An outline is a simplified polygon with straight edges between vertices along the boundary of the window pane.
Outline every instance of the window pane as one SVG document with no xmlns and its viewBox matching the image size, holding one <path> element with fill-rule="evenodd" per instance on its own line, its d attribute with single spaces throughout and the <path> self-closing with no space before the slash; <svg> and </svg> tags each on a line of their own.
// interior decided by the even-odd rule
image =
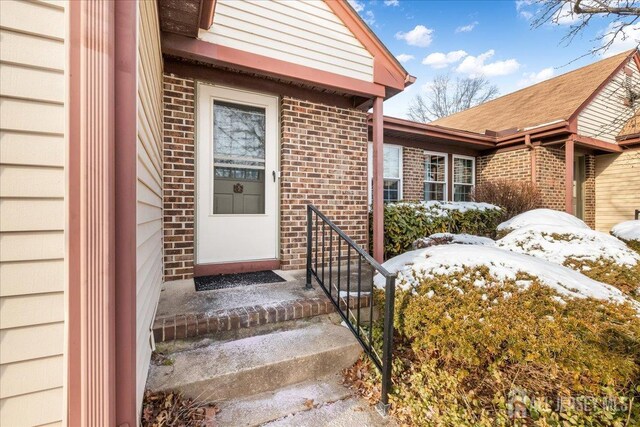
<svg viewBox="0 0 640 427">
<path fill-rule="evenodd" d="M 472 185 L 468 185 L 454 184 L 454 192 L 453 197 L 455 202 L 464 202 L 471 201 L 471 194 L 473 186 Z"/>
<path fill-rule="evenodd" d="M 446 175 L 445 166 L 445 157 L 438 155 L 426 155 L 425 166 L 425 176 L 423 180 L 433 182 L 443 182 L 446 180 L 445 173 Z"/>
<path fill-rule="evenodd" d="M 265 109 L 245 105 L 214 101 L 213 108 L 213 214 L 264 214 L 265 208 Z"/>
<path fill-rule="evenodd" d="M 384 186 L 383 191 L 384 197 L 384 202 L 392 202 L 399 201 L 399 181 L 395 180 L 384 180 Z"/>
<path fill-rule="evenodd" d="M 214 154 L 216 158 L 242 158 L 257 161 L 264 161 L 265 151 L 265 112 L 264 108 L 214 101 Z"/>
<path fill-rule="evenodd" d="M 400 147 L 394 147 L 384 146 L 383 163 L 384 161 L 384 178 L 400 178 Z"/>
<path fill-rule="evenodd" d="M 425 190 L 424 188 L 425 196 L 425 201 L 445 201 L 445 189 L 446 187 L 444 183 L 425 183 Z"/>
<path fill-rule="evenodd" d="M 454 158 L 454 183 L 467 184 L 473 184 L 473 159 Z"/>
</svg>

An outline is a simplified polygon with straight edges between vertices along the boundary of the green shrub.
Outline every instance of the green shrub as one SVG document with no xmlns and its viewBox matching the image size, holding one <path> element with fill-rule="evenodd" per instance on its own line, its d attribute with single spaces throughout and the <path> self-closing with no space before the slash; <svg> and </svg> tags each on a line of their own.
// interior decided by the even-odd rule
<svg viewBox="0 0 640 427">
<path fill-rule="evenodd" d="M 640 298 L 640 262 L 632 266 L 619 264 L 610 259 L 600 258 L 594 261 L 590 260 L 580 260 L 573 258 L 568 258 L 564 263 L 565 266 L 581 273 L 590 278 L 616 287 L 636 299 Z"/>
<path fill-rule="evenodd" d="M 627 304 L 618 304 L 587 298 L 581 299 L 561 298 L 554 290 L 539 283 L 536 278 L 523 275 L 515 280 L 496 280 L 484 266 L 445 276 L 424 279 L 414 293 L 398 291 L 396 303 L 393 385 L 391 411 L 403 425 L 466 426 L 523 425 L 550 426 L 580 425 L 609 426 L 640 425 L 640 320 L 634 308 Z M 586 411 L 557 405 L 580 395 L 601 403 Z M 376 376 L 368 374 L 356 387 L 370 395 Z M 526 409 L 526 418 L 514 420 L 513 405 Z M 517 284 L 519 280 L 531 281 L 527 288 Z M 484 279 L 485 286 L 475 285 L 477 279 Z"/>
<path fill-rule="evenodd" d="M 413 242 L 420 238 L 436 233 L 447 232 L 457 234 L 463 233 L 491 237 L 495 234 L 495 230 L 501 218 L 501 210 L 493 205 L 467 203 L 463 204 L 430 202 L 426 203 L 414 202 L 402 202 L 386 204 L 384 208 L 385 246 L 385 258 L 387 259 L 412 249 Z"/>
</svg>

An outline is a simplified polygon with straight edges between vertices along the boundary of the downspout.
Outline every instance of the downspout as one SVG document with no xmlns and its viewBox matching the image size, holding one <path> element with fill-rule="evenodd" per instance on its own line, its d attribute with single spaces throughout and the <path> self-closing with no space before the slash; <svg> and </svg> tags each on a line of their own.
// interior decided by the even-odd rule
<svg viewBox="0 0 640 427">
<path fill-rule="evenodd" d="M 535 148 L 531 141 L 531 136 L 528 132 L 525 136 L 525 145 L 529 148 L 530 152 L 530 168 L 531 182 L 535 185 L 537 181 L 536 168 L 536 163 L 537 159 L 536 157 Z"/>
<path fill-rule="evenodd" d="M 573 195 L 574 173 L 574 152 L 575 146 L 574 135 L 571 135 L 565 145 L 565 211 L 570 214 L 574 214 L 573 209 Z"/>
<path fill-rule="evenodd" d="M 372 192 L 373 218 L 373 255 L 376 260 L 381 263 L 384 261 L 384 214 L 383 191 L 383 126 L 383 97 L 376 97 L 373 104 L 372 123 L 373 168 L 373 188 Z"/>
</svg>

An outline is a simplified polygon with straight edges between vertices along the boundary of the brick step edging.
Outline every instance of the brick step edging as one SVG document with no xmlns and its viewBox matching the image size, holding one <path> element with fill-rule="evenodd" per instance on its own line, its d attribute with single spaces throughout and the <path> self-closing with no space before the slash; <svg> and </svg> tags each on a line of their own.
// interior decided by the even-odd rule
<svg viewBox="0 0 640 427">
<path fill-rule="evenodd" d="M 193 313 L 170 316 L 155 319 L 153 327 L 154 342 L 164 342 L 179 339 L 198 337 L 216 333 L 293 320 L 303 319 L 334 312 L 335 308 L 330 300 L 325 297 L 311 298 L 287 301 L 279 303 L 243 307 L 227 310 L 220 310 L 210 313 Z M 371 300 L 370 295 L 362 295 L 360 299 L 360 308 L 369 307 Z M 352 310 L 358 308 L 357 297 L 349 297 L 349 306 Z M 341 301 L 341 308 L 346 309 L 346 303 Z"/>
</svg>

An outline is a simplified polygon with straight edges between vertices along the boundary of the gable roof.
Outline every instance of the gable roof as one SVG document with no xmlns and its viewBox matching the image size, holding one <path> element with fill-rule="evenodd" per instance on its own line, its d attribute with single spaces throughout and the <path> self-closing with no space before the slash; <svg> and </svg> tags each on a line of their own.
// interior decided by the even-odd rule
<svg viewBox="0 0 640 427">
<path fill-rule="evenodd" d="M 483 133 L 488 130 L 496 132 L 512 129 L 522 129 L 562 120 L 568 120 L 581 109 L 610 77 L 627 62 L 628 58 L 637 53 L 635 49 L 602 60 L 589 65 L 487 102 L 483 104 L 432 122 L 432 124 L 474 132 Z"/>
<path fill-rule="evenodd" d="M 370 96 L 382 96 L 388 98 L 402 91 L 416 80 L 410 75 L 346 0 L 317 0 L 324 3 L 328 9 L 346 28 L 373 58 L 373 80 L 348 78 L 339 73 L 330 72 L 324 73 L 316 67 L 294 63 L 257 52 L 252 53 L 242 49 L 199 40 L 198 36 L 200 29 L 208 30 L 215 25 L 216 5 L 220 0 L 158 0 L 163 53 L 227 67 L 231 69 L 265 75 L 298 83 L 309 84 L 325 89 L 335 89 L 365 97 L 364 101 L 359 101 L 359 105 L 368 105 Z"/>
</svg>

